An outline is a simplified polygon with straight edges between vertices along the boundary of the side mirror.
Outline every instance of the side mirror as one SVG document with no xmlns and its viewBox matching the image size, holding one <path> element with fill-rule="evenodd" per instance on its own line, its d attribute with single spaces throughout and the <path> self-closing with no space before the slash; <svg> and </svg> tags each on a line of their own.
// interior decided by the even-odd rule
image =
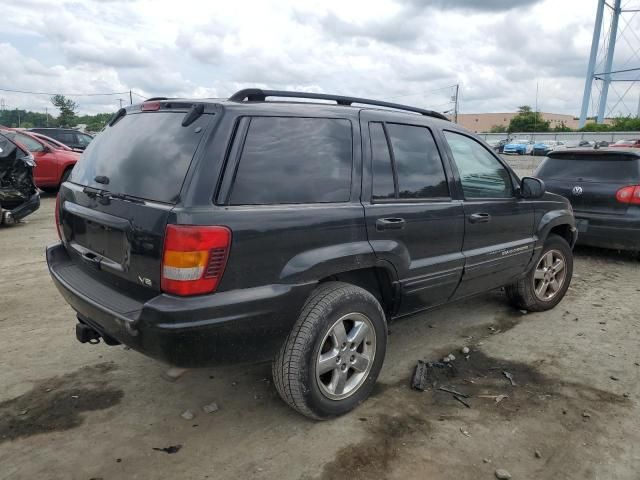
<svg viewBox="0 0 640 480">
<path fill-rule="evenodd" d="M 47 145 L 43 145 L 42 152 L 45 153 L 50 153 L 52 150 L 52 148 Z"/>
<path fill-rule="evenodd" d="M 541 198 L 544 194 L 546 190 L 545 185 L 543 181 L 537 178 L 533 177 L 524 177 L 521 181 L 520 190 L 520 194 L 522 198 L 527 198 L 532 199 Z"/>
</svg>

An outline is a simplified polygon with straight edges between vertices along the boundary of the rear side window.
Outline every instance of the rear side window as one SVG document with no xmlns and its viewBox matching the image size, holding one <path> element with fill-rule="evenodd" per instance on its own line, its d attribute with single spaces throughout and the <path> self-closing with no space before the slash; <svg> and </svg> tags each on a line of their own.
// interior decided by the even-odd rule
<svg viewBox="0 0 640 480">
<path fill-rule="evenodd" d="M 567 179 L 583 181 L 600 182 L 637 183 L 640 179 L 639 165 L 640 161 L 631 159 L 625 160 L 615 159 L 598 156 L 594 158 L 592 157 L 582 156 L 579 158 L 548 158 L 544 160 L 536 173 L 536 175 L 544 179 Z"/>
<path fill-rule="evenodd" d="M 61 142 L 67 144 L 76 144 L 76 140 L 74 134 L 70 132 L 57 132 L 55 138 L 57 139 Z"/>
<path fill-rule="evenodd" d="M 144 199 L 168 203 L 176 203 L 186 174 L 211 115 L 203 115 L 185 128 L 180 124 L 185 116 L 184 112 L 159 111 L 144 113 L 128 113 L 112 126 L 107 128 L 93 139 L 72 172 L 70 180 L 75 183 L 101 189 L 106 189 L 113 193 L 121 193 Z M 107 185 L 95 182 L 96 176 L 106 176 L 110 180 Z"/>
<path fill-rule="evenodd" d="M 352 162 L 352 134 L 350 121 L 343 119 L 276 117 L 253 117 L 250 121 L 230 197 L 230 205 L 249 205 L 346 202 L 350 197 Z"/>
<path fill-rule="evenodd" d="M 390 154 L 384 130 L 381 123 L 369 123 L 372 157 L 373 195 L 373 199 L 396 198 L 393 173 Z"/>
</svg>

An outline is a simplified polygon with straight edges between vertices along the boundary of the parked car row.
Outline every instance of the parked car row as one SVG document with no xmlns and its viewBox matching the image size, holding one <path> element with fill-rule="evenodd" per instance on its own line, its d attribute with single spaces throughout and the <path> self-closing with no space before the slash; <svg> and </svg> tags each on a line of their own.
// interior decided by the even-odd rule
<svg viewBox="0 0 640 480">
<path fill-rule="evenodd" d="M 527 139 L 503 139 L 501 140 L 489 140 L 488 143 L 497 153 L 540 156 L 545 156 L 552 151 L 579 148 L 601 148 L 605 147 L 620 148 L 640 148 L 640 139 L 630 139 L 620 140 L 613 143 L 601 140 L 596 141 L 592 140 L 571 140 L 565 141 L 549 140 L 545 140 L 537 142 Z"/>
</svg>

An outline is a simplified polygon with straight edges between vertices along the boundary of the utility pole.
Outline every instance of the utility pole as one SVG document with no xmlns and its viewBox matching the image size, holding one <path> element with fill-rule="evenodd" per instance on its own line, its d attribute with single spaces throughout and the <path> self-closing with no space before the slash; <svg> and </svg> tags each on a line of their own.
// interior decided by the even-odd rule
<svg viewBox="0 0 640 480">
<path fill-rule="evenodd" d="M 45 107 L 46 124 L 46 127 L 49 127 L 48 116 L 48 107 Z"/>
<path fill-rule="evenodd" d="M 458 123 L 458 104 L 459 88 L 459 84 L 455 84 L 455 90 L 454 103 L 455 101 L 454 108 L 454 123 Z"/>
<path fill-rule="evenodd" d="M 130 105 L 134 104 L 133 103 L 132 98 L 132 93 L 131 88 L 129 92 L 130 101 Z"/>
<path fill-rule="evenodd" d="M 119 100 L 120 108 L 122 108 L 123 100 L 122 98 L 117 99 Z"/>
</svg>

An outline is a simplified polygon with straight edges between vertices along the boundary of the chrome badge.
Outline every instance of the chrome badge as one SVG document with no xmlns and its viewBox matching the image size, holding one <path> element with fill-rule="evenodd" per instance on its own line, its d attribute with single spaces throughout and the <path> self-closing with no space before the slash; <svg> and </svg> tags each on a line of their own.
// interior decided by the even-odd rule
<svg viewBox="0 0 640 480">
<path fill-rule="evenodd" d="M 575 196 L 579 196 L 583 194 L 583 188 L 580 186 L 574 186 L 572 190 L 572 194 Z"/>
</svg>

